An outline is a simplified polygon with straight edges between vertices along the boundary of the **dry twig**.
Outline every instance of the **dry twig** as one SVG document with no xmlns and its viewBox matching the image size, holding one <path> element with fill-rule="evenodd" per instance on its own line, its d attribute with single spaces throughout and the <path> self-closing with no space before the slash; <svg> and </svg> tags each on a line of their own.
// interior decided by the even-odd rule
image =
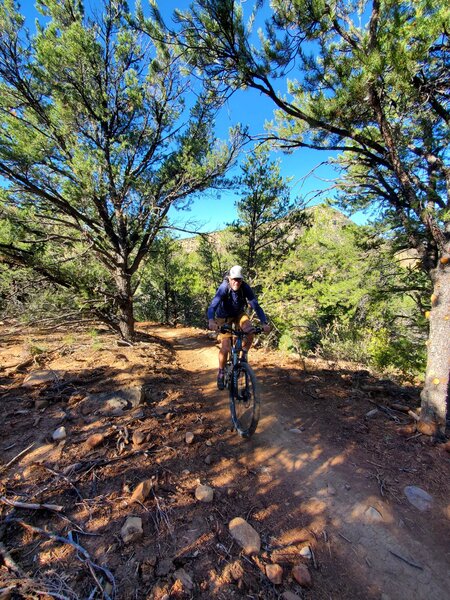
<svg viewBox="0 0 450 600">
<path fill-rule="evenodd" d="M 15 462 L 27 452 L 35 445 L 35 441 L 26 448 L 18 454 L 5 465 L 0 469 L 0 474 L 1 474 L 5 471 Z"/>
<path fill-rule="evenodd" d="M 73 540 L 31 525 L 19 519 L 10 519 L 17 523 L 25 529 L 61 543 L 67 544 L 73 547 L 76 551 L 77 558 L 82 562 L 84 562 L 89 569 L 100 591 L 104 597 L 110 600 L 110 596 L 107 595 L 97 578 L 96 571 L 100 572 L 107 577 L 112 586 L 112 595 L 114 598 L 115 592 L 115 580 L 113 575 L 109 569 L 94 563 L 89 554 L 82 546 Z"/>
<path fill-rule="evenodd" d="M 389 550 L 390 553 L 401 560 L 413 567 L 418 569 L 423 570 L 423 567 L 409 560 L 402 556 L 391 550 Z"/>
<path fill-rule="evenodd" d="M 12 506 L 16 508 L 21 508 L 33 510 L 38 510 L 45 509 L 60 512 L 62 511 L 64 507 L 59 505 L 48 504 L 36 503 L 29 503 L 17 501 L 10 500 L 3 496 L 0 498 L 0 502 L 7 505 Z"/>
</svg>

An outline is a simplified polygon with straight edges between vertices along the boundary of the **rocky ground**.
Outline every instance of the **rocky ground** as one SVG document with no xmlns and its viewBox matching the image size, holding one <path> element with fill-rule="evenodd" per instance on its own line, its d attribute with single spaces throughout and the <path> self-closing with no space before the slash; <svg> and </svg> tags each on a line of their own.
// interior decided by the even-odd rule
<svg viewBox="0 0 450 600">
<path fill-rule="evenodd" d="M 191 598 L 334 599 L 445 599 L 450 588 L 449 561 L 449 444 L 435 444 L 415 431 L 413 413 L 419 406 L 418 391 L 412 386 L 401 387 L 350 365 L 301 360 L 256 348 L 249 355 L 260 382 L 263 416 L 252 440 L 243 440 L 231 430 L 226 393 L 215 389 L 217 347 L 206 331 L 141 324 L 139 341 L 133 346 L 120 345 L 107 330 L 82 328 L 34 330 L 3 324 L 0 354 L 0 598 L 135 599 Z"/>
</svg>

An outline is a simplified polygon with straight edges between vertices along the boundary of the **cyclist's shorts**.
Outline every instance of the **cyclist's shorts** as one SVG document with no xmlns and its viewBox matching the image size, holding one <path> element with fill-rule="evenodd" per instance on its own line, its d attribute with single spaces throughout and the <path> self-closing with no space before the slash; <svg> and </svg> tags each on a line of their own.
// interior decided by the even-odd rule
<svg viewBox="0 0 450 600">
<path fill-rule="evenodd" d="M 245 323 L 250 321 L 248 316 L 244 311 L 238 315 L 234 317 L 218 318 L 215 319 L 219 327 L 225 324 L 233 324 L 243 330 Z M 231 338 L 233 334 L 229 333 L 219 333 L 219 342 L 223 339 Z"/>
</svg>

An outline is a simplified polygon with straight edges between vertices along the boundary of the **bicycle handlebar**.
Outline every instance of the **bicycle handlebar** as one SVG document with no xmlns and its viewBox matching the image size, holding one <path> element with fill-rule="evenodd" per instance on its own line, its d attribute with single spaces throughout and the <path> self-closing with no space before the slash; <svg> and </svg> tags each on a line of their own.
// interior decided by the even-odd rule
<svg viewBox="0 0 450 600">
<path fill-rule="evenodd" d="M 263 333 L 263 329 L 259 326 L 252 326 L 252 327 L 251 331 L 247 332 L 242 331 L 244 330 L 238 330 L 234 329 L 231 325 L 227 324 L 223 324 L 219 329 L 220 333 L 231 333 L 239 338 L 248 334 L 258 334 Z"/>
</svg>

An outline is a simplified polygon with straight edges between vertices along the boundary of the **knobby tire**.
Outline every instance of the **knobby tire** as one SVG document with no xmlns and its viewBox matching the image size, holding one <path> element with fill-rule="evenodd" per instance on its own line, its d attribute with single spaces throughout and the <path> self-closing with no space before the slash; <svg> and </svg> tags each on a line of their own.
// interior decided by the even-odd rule
<svg viewBox="0 0 450 600">
<path fill-rule="evenodd" d="M 260 413 L 260 402 L 255 375 L 250 366 L 246 363 L 240 363 L 234 367 L 231 377 L 229 392 L 230 409 L 233 424 L 239 435 L 246 438 L 250 437 L 255 431 L 258 424 Z"/>
</svg>

